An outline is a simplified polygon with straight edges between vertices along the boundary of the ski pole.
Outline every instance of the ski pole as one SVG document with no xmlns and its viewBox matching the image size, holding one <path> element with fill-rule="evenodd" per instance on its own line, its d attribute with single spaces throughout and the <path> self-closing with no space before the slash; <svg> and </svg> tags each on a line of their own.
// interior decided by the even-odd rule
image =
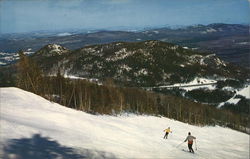
<svg viewBox="0 0 250 159">
<path fill-rule="evenodd" d="M 197 144 L 195 139 L 195 147 L 197 151 Z"/>
<path fill-rule="evenodd" d="M 185 142 L 183 142 L 178 145 L 175 147 L 177 148 L 183 144 Z"/>
</svg>

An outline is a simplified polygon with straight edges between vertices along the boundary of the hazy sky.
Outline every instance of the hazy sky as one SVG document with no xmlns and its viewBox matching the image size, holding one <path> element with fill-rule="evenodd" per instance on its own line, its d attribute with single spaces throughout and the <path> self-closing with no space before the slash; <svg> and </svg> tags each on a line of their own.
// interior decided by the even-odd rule
<svg viewBox="0 0 250 159">
<path fill-rule="evenodd" d="M 156 27 L 168 25 L 185 25 L 198 24 L 221 23 L 226 23 L 249 24 L 250 18 L 249 0 L 0 0 L 0 33 L 27 32 L 41 30 L 48 30 L 81 29 L 117 29 L 124 27 L 131 29 L 149 27 Z"/>
</svg>

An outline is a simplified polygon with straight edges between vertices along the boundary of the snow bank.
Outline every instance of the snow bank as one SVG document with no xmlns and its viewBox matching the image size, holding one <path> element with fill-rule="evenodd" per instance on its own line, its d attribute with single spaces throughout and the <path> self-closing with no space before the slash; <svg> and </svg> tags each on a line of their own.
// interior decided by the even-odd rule
<svg viewBox="0 0 250 159">
<path fill-rule="evenodd" d="M 26 139 L 20 141 L 30 141 L 25 138 L 30 138 L 36 134 L 40 134 L 35 136 L 37 139 L 41 135 L 59 143 L 61 145 L 74 148 L 76 150 L 87 158 L 178 158 L 196 158 L 219 159 L 223 158 L 227 159 L 231 158 L 236 159 L 249 158 L 249 135 L 226 128 L 218 127 L 199 127 L 190 125 L 166 118 L 162 117 L 127 115 L 122 115 L 117 117 L 104 115 L 98 116 L 89 114 L 64 107 L 46 100 L 43 98 L 32 93 L 27 92 L 17 88 L 1 88 L 0 91 L 1 98 L 0 102 L 0 121 L 1 127 L 0 131 L 1 149 L 1 155 L 4 155 L 6 145 L 10 144 L 11 139 Z M 182 151 L 182 149 L 187 149 L 187 144 L 183 143 L 179 148 L 175 147 L 179 144 L 183 142 L 189 131 L 197 138 L 197 146 L 198 150 L 193 154 Z M 169 136 L 167 140 L 163 139 L 164 134 L 163 130 L 170 126 L 173 132 Z M 8 154 L 13 156 L 14 154 Z"/>
</svg>

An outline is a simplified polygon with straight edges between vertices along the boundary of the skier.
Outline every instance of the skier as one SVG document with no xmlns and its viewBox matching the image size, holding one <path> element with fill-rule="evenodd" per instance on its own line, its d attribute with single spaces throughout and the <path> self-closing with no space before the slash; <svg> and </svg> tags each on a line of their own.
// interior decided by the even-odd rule
<svg viewBox="0 0 250 159">
<path fill-rule="evenodd" d="M 184 141 L 184 142 L 188 141 L 188 144 L 189 152 L 194 153 L 194 151 L 192 147 L 193 144 L 193 140 L 197 138 L 193 136 L 192 136 L 190 132 L 189 131 L 188 135 Z"/>
<path fill-rule="evenodd" d="M 169 129 L 171 128 L 169 127 L 163 131 L 166 132 L 164 138 L 165 139 L 167 139 L 168 135 L 171 131 L 171 133 L 173 132 Z"/>
</svg>

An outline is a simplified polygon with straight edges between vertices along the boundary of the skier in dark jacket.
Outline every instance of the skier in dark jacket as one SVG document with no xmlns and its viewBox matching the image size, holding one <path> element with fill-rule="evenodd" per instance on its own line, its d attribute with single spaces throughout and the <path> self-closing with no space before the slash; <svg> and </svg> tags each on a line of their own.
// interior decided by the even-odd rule
<svg viewBox="0 0 250 159">
<path fill-rule="evenodd" d="M 192 136 L 190 132 L 189 131 L 188 135 L 184 141 L 184 142 L 188 141 L 188 144 L 189 152 L 194 153 L 194 151 L 192 147 L 193 144 L 193 140 L 197 138 L 193 136 Z"/>
</svg>

